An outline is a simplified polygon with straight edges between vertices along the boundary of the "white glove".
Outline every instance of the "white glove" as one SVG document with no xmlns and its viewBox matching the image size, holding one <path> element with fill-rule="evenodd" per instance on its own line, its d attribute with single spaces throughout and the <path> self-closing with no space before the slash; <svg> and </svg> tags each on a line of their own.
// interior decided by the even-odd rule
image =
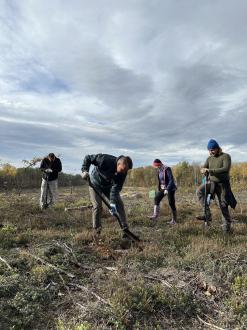
<svg viewBox="0 0 247 330">
<path fill-rule="evenodd" d="M 115 215 L 117 213 L 116 204 L 111 203 L 110 206 L 111 207 L 110 211 L 111 215 Z"/>
<path fill-rule="evenodd" d="M 200 172 L 202 172 L 200 173 L 205 175 L 209 173 L 209 169 L 207 168 L 201 168 Z"/>
<path fill-rule="evenodd" d="M 163 191 L 165 189 L 165 185 L 160 185 L 160 187 Z"/>
<path fill-rule="evenodd" d="M 89 172 L 85 171 L 83 171 L 81 175 L 83 180 L 88 180 L 89 178 Z"/>
<path fill-rule="evenodd" d="M 53 172 L 52 169 L 49 168 L 44 171 L 46 173 L 52 173 Z"/>
<path fill-rule="evenodd" d="M 164 195 L 167 195 L 168 194 L 168 190 L 165 189 L 164 191 Z"/>
</svg>

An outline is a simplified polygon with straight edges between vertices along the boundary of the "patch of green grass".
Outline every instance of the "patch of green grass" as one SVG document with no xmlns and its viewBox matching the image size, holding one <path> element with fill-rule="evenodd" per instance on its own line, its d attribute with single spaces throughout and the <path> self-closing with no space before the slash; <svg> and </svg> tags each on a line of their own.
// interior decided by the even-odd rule
<svg viewBox="0 0 247 330">
<path fill-rule="evenodd" d="M 73 322 L 65 322 L 60 319 L 57 321 L 56 328 L 58 330 L 89 330 L 93 329 L 93 325 L 87 322 L 80 323 L 74 324 L 71 323 Z"/>
<path fill-rule="evenodd" d="M 0 317 L 3 330 L 8 328 L 19 329 L 28 329 L 33 328 L 34 324 L 38 322 L 42 322 L 42 314 L 45 315 L 46 308 L 52 298 L 49 293 L 45 288 L 38 286 L 36 282 L 34 282 L 27 277 L 19 274 L 13 274 L 9 275 L 0 275 L 0 288 L 1 304 Z"/>
<path fill-rule="evenodd" d="M 143 281 L 137 281 L 139 282 L 125 283 L 116 283 L 117 288 L 113 293 L 110 300 L 115 321 L 119 328 L 130 328 L 139 323 L 140 328 L 143 326 L 149 327 L 160 326 L 170 318 L 174 318 L 180 321 L 181 325 L 184 321 L 188 325 L 192 316 L 200 313 L 202 307 L 194 298 L 192 293 L 179 290 L 172 288 L 168 289 L 159 284 L 148 284 Z M 159 315 L 158 319 L 155 317 Z"/>
<path fill-rule="evenodd" d="M 232 285 L 232 288 L 235 293 L 236 294 L 241 295 L 241 293 L 247 293 L 247 273 L 246 275 L 240 276 L 239 275 L 234 278 L 234 281 Z"/>
<path fill-rule="evenodd" d="M 4 249 L 9 249 L 15 247 L 17 242 L 16 241 L 17 228 L 16 227 L 11 225 L 9 225 L 2 227 L 0 230 L 0 247 Z"/>
</svg>

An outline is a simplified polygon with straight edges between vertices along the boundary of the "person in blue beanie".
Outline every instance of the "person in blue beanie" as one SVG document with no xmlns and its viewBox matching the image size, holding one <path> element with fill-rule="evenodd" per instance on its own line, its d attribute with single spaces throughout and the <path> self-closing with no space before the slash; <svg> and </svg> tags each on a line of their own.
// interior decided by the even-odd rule
<svg viewBox="0 0 247 330">
<path fill-rule="evenodd" d="M 201 173 L 206 176 L 207 174 L 209 177 L 209 183 L 206 183 L 206 188 L 204 183 L 198 188 L 197 193 L 198 198 L 201 205 L 205 209 L 204 215 L 200 216 L 196 216 L 198 220 L 211 221 L 212 219 L 211 212 L 209 207 L 209 203 L 207 203 L 205 208 L 205 197 L 206 199 L 209 193 L 213 199 L 216 194 L 218 199 L 222 215 L 223 225 L 223 229 L 225 233 L 230 232 L 231 226 L 231 217 L 229 211 L 228 206 L 230 206 L 234 209 L 236 206 L 237 202 L 231 190 L 230 181 L 230 176 L 229 174 L 231 166 L 231 158 L 229 154 L 223 152 L 218 143 L 215 139 L 210 139 L 207 144 L 207 148 L 209 152 L 209 156 L 201 169 Z"/>
<path fill-rule="evenodd" d="M 212 139 L 211 138 L 208 142 L 207 147 L 208 150 L 213 150 L 221 148 L 219 146 L 219 145 L 216 140 Z"/>
</svg>

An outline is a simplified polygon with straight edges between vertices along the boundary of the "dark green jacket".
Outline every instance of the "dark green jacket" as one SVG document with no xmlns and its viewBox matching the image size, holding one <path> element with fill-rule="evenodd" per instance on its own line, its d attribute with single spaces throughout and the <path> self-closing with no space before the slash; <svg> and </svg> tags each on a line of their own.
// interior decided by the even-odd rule
<svg viewBox="0 0 247 330">
<path fill-rule="evenodd" d="M 231 163 L 231 159 L 230 155 L 222 152 L 220 152 L 220 154 L 216 156 L 209 156 L 206 161 L 204 165 L 204 168 L 209 168 L 210 180 L 214 182 L 225 182 L 230 180 L 229 171 L 230 173 Z"/>
<path fill-rule="evenodd" d="M 229 174 L 231 166 L 231 159 L 230 155 L 226 153 L 220 152 L 219 155 L 213 156 L 209 156 L 205 162 L 204 167 L 209 169 L 210 179 L 213 185 L 214 189 L 213 189 L 216 194 L 220 196 L 221 201 L 223 201 L 226 205 L 230 205 L 232 208 L 236 208 L 237 202 L 231 190 L 230 182 L 230 178 Z"/>
</svg>

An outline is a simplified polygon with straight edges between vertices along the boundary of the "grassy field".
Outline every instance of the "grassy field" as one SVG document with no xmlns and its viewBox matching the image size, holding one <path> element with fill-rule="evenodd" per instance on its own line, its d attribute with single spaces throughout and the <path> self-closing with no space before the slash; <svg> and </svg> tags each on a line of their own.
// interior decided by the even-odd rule
<svg viewBox="0 0 247 330">
<path fill-rule="evenodd" d="M 133 244 L 123 239 L 115 219 L 108 216 L 108 211 L 104 211 L 101 241 L 95 242 L 91 236 L 91 209 L 64 212 L 65 208 L 90 204 L 87 189 L 81 186 L 71 193 L 70 189 L 60 188 L 60 198 L 54 209 L 40 211 L 38 205 L 39 191 L 26 191 L 19 196 L 14 193 L 0 193 L 0 317 L 1 329 L 57 329 L 61 330 L 116 329 L 247 329 L 247 199 L 245 190 L 237 195 L 239 201 L 238 208 L 232 213 L 234 234 L 225 237 L 222 232 L 220 214 L 216 204 L 212 206 L 214 220 L 210 228 L 204 228 L 203 224 L 195 220 L 195 215 L 200 211 L 194 193 L 177 193 L 178 225 L 172 226 L 167 224 L 170 218 L 166 200 L 163 202 L 161 216 L 156 226 L 152 226 L 147 216 L 151 214 L 152 204 L 146 189 L 125 189 L 123 197 L 131 230 L 140 236 L 143 241 L 139 244 Z"/>
</svg>

